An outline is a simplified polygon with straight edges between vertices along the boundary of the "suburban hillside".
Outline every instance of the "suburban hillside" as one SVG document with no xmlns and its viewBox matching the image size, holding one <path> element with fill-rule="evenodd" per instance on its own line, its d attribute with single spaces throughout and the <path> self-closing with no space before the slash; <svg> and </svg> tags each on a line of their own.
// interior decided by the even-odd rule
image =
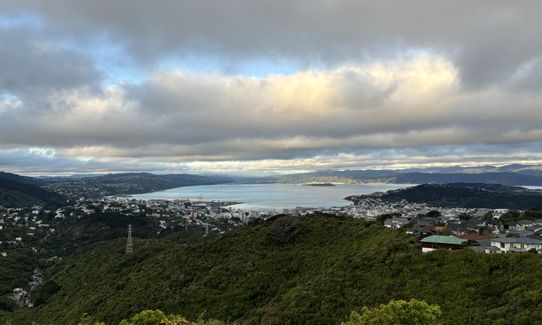
<svg viewBox="0 0 542 325">
<path fill-rule="evenodd" d="M 120 239 L 94 244 L 80 250 L 45 273 L 46 281 L 33 295 L 39 305 L 3 315 L 4 320 L 11 319 L 14 324 L 29 324 L 33 321 L 43 324 L 61 324 L 76 323 L 83 314 L 112 325 L 145 309 L 159 309 L 167 313 L 179 314 L 193 320 L 204 313 L 205 317 L 248 324 L 338 324 L 346 319 L 352 310 L 375 306 L 396 299 L 419 299 L 442 307 L 442 320 L 448 324 L 531 324 L 542 322 L 542 258 L 535 254 L 479 254 L 467 249 L 453 252 L 444 251 L 422 254 L 415 244 L 415 239 L 402 232 L 359 220 L 318 215 L 309 217 L 276 217 L 261 224 L 230 232 L 219 238 L 192 245 L 183 244 L 171 239 L 136 239 L 133 254 L 125 255 L 125 241 Z"/>
<path fill-rule="evenodd" d="M 207 176 L 187 174 L 178 174 L 158 175 L 147 173 L 121 173 L 96 176 L 53 178 L 43 178 L 45 188 L 73 199 L 83 198 L 98 198 L 110 195 L 118 195 L 144 193 L 174 188 L 183 186 L 206 185 L 229 183 L 233 182 L 237 178 L 222 176 Z"/>
<path fill-rule="evenodd" d="M 367 198 L 377 198 L 389 202 L 398 202 L 403 200 L 414 203 L 425 203 L 430 206 L 439 207 L 447 207 L 505 209 L 516 209 L 525 210 L 540 207 L 542 207 L 542 192 L 519 187 L 506 186 L 497 184 L 459 183 L 453 183 L 449 184 L 425 184 L 403 189 L 389 191 L 385 193 L 378 193 L 366 195 L 356 195 L 346 198 L 354 203 Z"/>
</svg>

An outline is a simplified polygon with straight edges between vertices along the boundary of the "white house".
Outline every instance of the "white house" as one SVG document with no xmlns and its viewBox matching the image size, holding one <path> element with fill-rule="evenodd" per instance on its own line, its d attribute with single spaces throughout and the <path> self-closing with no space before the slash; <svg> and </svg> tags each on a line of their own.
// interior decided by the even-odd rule
<svg viewBox="0 0 542 325">
<path fill-rule="evenodd" d="M 409 223 L 411 221 L 407 218 L 397 217 L 392 217 L 394 218 L 389 218 L 384 221 L 384 227 L 391 228 L 400 228 Z"/>
<path fill-rule="evenodd" d="M 518 238 L 510 237 L 504 238 L 495 238 L 491 239 L 491 246 L 499 248 L 503 252 L 526 252 L 533 249 L 539 252 L 542 252 L 542 240 L 526 237 L 516 237 Z"/>
</svg>

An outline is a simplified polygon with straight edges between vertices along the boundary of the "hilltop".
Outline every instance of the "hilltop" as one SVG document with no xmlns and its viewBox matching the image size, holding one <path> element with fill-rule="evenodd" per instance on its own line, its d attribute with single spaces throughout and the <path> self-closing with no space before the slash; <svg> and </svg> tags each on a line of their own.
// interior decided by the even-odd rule
<svg viewBox="0 0 542 325">
<path fill-rule="evenodd" d="M 124 255 L 125 240 L 115 240 L 91 245 L 80 250 L 46 273 L 48 287 L 37 290 L 42 305 L 3 316 L 17 324 L 30 324 L 32 320 L 45 324 L 76 323 L 85 312 L 112 325 L 145 309 L 160 309 L 167 313 L 177 313 L 194 320 L 204 311 L 205 317 L 250 324 L 337 324 L 346 319 L 350 311 L 385 303 L 393 299 L 419 299 L 442 306 L 443 322 L 452 324 L 525 323 L 542 322 L 542 258 L 534 254 L 519 254 L 501 255 L 479 254 L 469 250 L 450 252 L 444 250 L 423 255 L 414 243 L 414 238 L 401 232 L 358 220 L 317 215 L 310 217 L 276 217 L 264 223 L 227 233 L 219 238 L 192 245 L 182 244 L 170 239 L 137 239 L 134 243 L 134 254 Z"/>
</svg>

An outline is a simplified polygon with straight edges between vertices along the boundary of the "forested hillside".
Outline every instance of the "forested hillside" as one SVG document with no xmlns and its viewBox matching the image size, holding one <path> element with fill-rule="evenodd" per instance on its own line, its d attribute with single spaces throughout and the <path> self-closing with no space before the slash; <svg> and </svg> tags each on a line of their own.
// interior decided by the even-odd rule
<svg viewBox="0 0 542 325">
<path fill-rule="evenodd" d="M 125 241 L 120 239 L 90 246 L 79 251 L 46 274 L 51 289 L 40 295 L 41 305 L 3 316 L 17 324 L 29 324 L 33 320 L 45 324 L 65 324 L 77 322 L 84 313 L 112 325 L 145 309 L 157 309 L 195 319 L 204 312 L 205 317 L 248 324 L 337 324 L 346 319 L 351 311 L 388 302 L 393 299 L 418 299 L 441 306 L 443 322 L 450 324 L 515 324 L 542 323 L 542 257 L 535 254 L 492 255 L 476 253 L 468 250 L 451 252 L 445 251 L 423 254 L 416 248 L 412 238 L 400 232 L 358 220 L 319 216 L 301 218 L 281 217 L 259 225 L 228 233 L 220 238 L 196 245 L 184 245 L 168 239 L 139 239 L 134 242 L 134 253 L 125 256 Z"/>
<path fill-rule="evenodd" d="M 36 204 L 43 205 L 58 205 L 64 203 L 64 198 L 60 195 L 43 189 L 33 184 L 25 183 L 12 179 L 4 178 L 0 178 L 0 206 L 9 207 L 18 207 L 31 206 Z"/>
</svg>

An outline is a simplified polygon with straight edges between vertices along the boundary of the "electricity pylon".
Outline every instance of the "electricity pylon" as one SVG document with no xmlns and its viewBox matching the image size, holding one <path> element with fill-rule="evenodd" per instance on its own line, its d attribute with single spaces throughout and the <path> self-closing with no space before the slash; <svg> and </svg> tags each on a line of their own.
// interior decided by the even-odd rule
<svg viewBox="0 0 542 325">
<path fill-rule="evenodd" d="M 128 254 L 132 253 L 133 249 L 132 234 L 132 227 L 130 223 L 128 226 L 128 233 L 126 249 L 126 254 Z"/>
</svg>

